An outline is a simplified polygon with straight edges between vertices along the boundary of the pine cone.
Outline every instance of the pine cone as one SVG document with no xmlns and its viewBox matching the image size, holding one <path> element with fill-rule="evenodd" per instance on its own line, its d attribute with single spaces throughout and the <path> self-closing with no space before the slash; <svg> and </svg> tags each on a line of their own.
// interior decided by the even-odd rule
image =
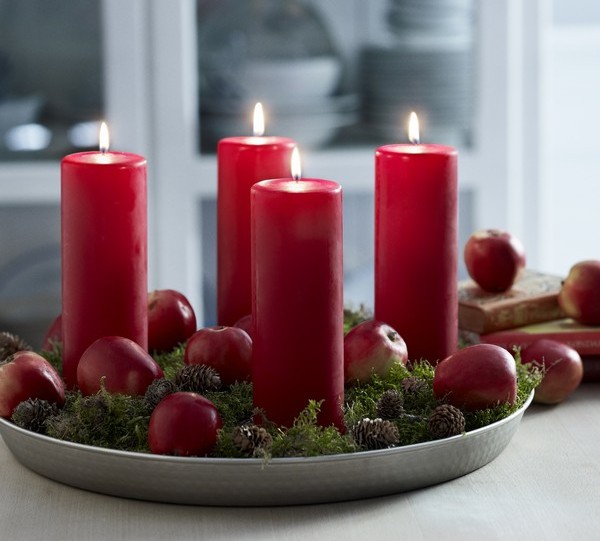
<svg viewBox="0 0 600 541">
<path fill-rule="evenodd" d="M 17 352 L 25 350 L 32 350 L 31 346 L 18 336 L 8 332 L 0 332 L 0 362 L 4 361 Z"/>
<path fill-rule="evenodd" d="M 181 391 L 201 393 L 207 391 L 218 390 L 221 385 L 221 380 L 219 375 L 215 369 L 206 365 L 187 365 L 178 371 L 175 377 L 175 383 Z"/>
<path fill-rule="evenodd" d="M 427 383 L 425 380 L 412 376 L 411 376 L 402 380 L 402 386 L 403 392 L 407 395 L 415 395 L 421 392 L 427 388 Z"/>
<path fill-rule="evenodd" d="M 148 387 L 145 394 L 144 399 L 145 404 L 150 411 L 153 411 L 156 406 L 167 396 L 176 392 L 179 390 L 178 386 L 172 381 L 165 378 L 155 379 Z"/>
<path fill-rule="evenodd" d="M 437 439 L 445 438 L 463 433 L 465 429 L 465 419 L 463 413 L 457 408 L 448 404 L 443 404 L 435 408 L 431 413 L 429 417 L 429 430 L 432 436 Z"/>
<path fill-rule="evenodd" d="M 386 420 L 365 418 L 354 426 L 351 431 L 356 444 L 360 447 L 370 450 L 387 448 L 398 444 L 400 440 L 398 429 L 396 425 L 390 421 Z"/>
<path fill-rule="evenodd" d="M 268 450 L 272 444 L 272 438 L 265 428 L 254 425 L 244 425 L 235 427 L 233 431 L 233 442 L 236 448 L 246 455 L 251 456 L 257 456 L 261 451 Z"/>
<path fill-rule="evenodd" d="M 19 427 L 38 433 L 45 433 L 45 425 L 47 420 L 52 416 L 58 414 L 58 409 L 56 405 L 45 400 L 35 399 L 27 399 L 17 405 L 12 415 L 12 421 Z"/>
<path fill-rule="evenodd" d="M 402 395 L 395 390 L 388 390 L 383 393 L 378 401 L 376 406 L 377 410 L 377 414 L 381 419 L 388 420 L 395 419 L 401 416 L 404 412 Z"/>
</svg>

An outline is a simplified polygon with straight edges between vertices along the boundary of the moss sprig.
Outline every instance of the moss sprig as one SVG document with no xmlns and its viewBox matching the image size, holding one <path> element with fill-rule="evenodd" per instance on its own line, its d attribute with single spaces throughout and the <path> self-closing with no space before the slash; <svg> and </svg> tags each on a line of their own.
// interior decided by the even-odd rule
<svg viewBox="0 0 600 541">
<path fill-rule="evenodd" d="M 522 364 L 520 350 L 519 348 L 514 348 L 514 355 L 516 366 L 518 386 L 517 387 L 517 392 L 516 409 L 520 408 L 525 402 L 533 390 L 541 383 L 545 373 L 545 366 L 531 363 L 527 364 Z"/>
<path fill-rule="evenodd" d="M 357 450 L 352 438 L 347 435 L 343 435 L 333 426 L 323 427 L 318 424 L 317 420 L 320 409 L 320 402 L 310 400 L 308 405 L 298 416 L 291 427 L 287 429 L 277 429 L 273 435 L 273 440 L 271 452 L 272 457 L 291 457 L 328 455 L 353 452 Z"/>
</svg>

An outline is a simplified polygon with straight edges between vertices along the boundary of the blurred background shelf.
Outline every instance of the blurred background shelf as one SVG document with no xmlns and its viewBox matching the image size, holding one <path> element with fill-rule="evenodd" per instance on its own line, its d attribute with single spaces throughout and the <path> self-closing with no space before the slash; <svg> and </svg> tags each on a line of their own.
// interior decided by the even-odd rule
<svg viewBox="0 0 600 541">
<path fill-rule="evenodd" d="M 214 302 L 216 161 L 213 146 L 221 135 L 250 133 L 250 102 L 259 97 L 265 102 L 268 132 L 295 136 L 300 140 L 305 174 L 339 180 L 345 192 L 345 289 L 348 302 L 372 304 L 372 232 L 374 153 L 376 146 L 404 139 L 405 111 L 415 107 L 423 120 L 423 140 L 457 145 L 460 153 L 461 244 L 473 228 L 498 227 L 511 230 L 525 242 L 530 267 L 563 274 L 576 259 L 599 257 L 588 241 L 600 233 L 595 213 L 600 167 L 595 132 L 600 105 L 594 91 L 600 82 L 596 59 L 600 53 L 600 10 L 593 0 L 369 0 L 255 0 L 245 3 L 213 0 L 26 0 L 19 2 L 0 0 L 0 230 L 5 232 L 0 244 L 0 271 L 39 249 L 59 258 L 59 159 L 66 153 L 95 147 L 95 126 L 102 117 L 109 121 L 113 148 L 142 154 L 148 157 L 150 197 L 150 287 L 181 289 L 191 299 L 203 323 L 214 323 Z M 55 276 L 31 274 L 23 267 L 21 272 L 33 282 L 46 282 L 51 297 L 33 301 L 53 313 L 60 310 L 60 285 Z M 19 313 L 0 283 L 0 323 Z M 567 112 L 575 118 L 576 134 L 567 135 Z M 11 229 L 18 216 L 24 225 Z M 8 279 L 5 288 L 17 291 Z"/>
</svg>

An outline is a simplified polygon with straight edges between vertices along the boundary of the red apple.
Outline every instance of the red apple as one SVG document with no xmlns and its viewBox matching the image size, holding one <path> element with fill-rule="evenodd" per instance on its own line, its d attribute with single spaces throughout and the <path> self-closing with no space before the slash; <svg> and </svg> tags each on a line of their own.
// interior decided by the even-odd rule
<svg viewBox="0 0 600 541">
<path fill-rule="evenodd" d="M 250 314 L 241 318 L 233 324 L 234 326 L 243 330 L 252 338 L 253 335 L 252 330 L 252 315 Z"/>
<path fill-rule="evenodd" d="M 514 404 L 516 398 L 517 386 L 516 368 L 515 361 L 509 352 L 499 346 L 487 344 L 479 344 L 462 349 L 440 362 L 436 367 L 433 383 L 434 396 L 439 400 L 444 399 L 453 406 L 469 410 L 477 410 L 490 408 L 502 403 Z"/>
<path fill-rule="evenodd" d="M 600 325 L 600 261 L 596 260 L 585 260 L 577 263 L 571 268 L 567 277 L 564 281 L 558 297 L 559 304 L 566 314 L 570 317 L 583 324 L 592 325 Z"/>
<path fill-rule="evenodd" d="M 583 375 L 583 365 L 580 355 L 576 350 L 565 344 L 549 339 L 540 339 L 535 341 L 521 351 L 521 362 L 524 364 L 532 362 L 544 367 L 546 371 L 540 385 L 536 388 L 534 398 L 536 402 L 547 404 L 555 404 L 561 402 L 580 385 Z"/>
<path fill-rule="evenodd" d="M 250 381 L 252 349 L 252 341 L 249 335 L 243 330 L 236 327 L 217 326 L 215 327 L 207 327 L 199 330 L 190 337 L 185 350 L 184 361 L 186 365 L 197 364 L 203 364 L 213 367 L 219 374 L 223 384 L 229 385 L 237 381 Z"/>
<path fill-rule="evenodd" d="M 163 370 L 143 348 L 131 340 L 123 337 L 109 336 L 98 339 L 87 348 L 80 359 L 77 369 L 77 382 L 79 387 L 84 395 L 96 394 L 101 388 L 102 379 L 107 392 L 131 395 L 144 395 L 148 387 L 152 381 L 164 377 Z"/>
<path fill-rule="evenodd" d="M 174 290 L 167 289 L 163 290 L 156 290 L 149 293 L 148 302 L 148 351 L 170 352 L 179 344 L 185 342 L 196 330 L 196 318 L 192 306 L 184 295 Z"/>
<path fill-rule="evenodd" d="M 397 363 L 406 364 L 408 359 L 407 347 L 405 342 L 399 334 L 390 326 L 380 321 L 374 320 L 368 320 L 357 325 L 346 334 L 344 341 L 344 377 L 346 383 L 364 383 L 369 381 L 374 374 L 385 376 L 393 365 Z"/>
<path fill-rule="evenodd" d="M 62 343 L 63 339 L 62 332 L 62 314 L 59 314 L 54 320 L 48 329 L 44 338 L 42 345 L 42 351 L 53 351 L 53 345 L 58 343 Z"/>
<path fill-rule="evenodd" d="M 496 293 L 503 292 L 510 289 L 525 267 L 526 259 L 524 248 L 521 242 L 514 236 L 509 233 L 495 229 L 489 229 L 476 232 L 472 234 L 465 245 L 464 254 L 465 263 L 470 276 L 483 290 Z"/>
<path fill-rule="evenodd" d="M 176 392 L 163 399 L 152 412 L 149 423 L 148 440 L 151 451 L 156 454 L 166 454 L 180 456 L 203 456 L 208 454 L 213 450 L 217 440 L 218 431 L 222 426 L 222 420 L 214 404 L 207 399 L 195 393 L 183 392 Z"/>
<path fill-rule="evenodd" d="M 60 407 L 65 403 L 65 388 L 61 377 L 51 364 L 38 354 L 31 351 L 23 351 L 15 353 L 8 361 L 0 363 L 0 417 L 10 418 L 17 405 L 24 400 L 35 398 L 55 403 Z"/>
</svg>

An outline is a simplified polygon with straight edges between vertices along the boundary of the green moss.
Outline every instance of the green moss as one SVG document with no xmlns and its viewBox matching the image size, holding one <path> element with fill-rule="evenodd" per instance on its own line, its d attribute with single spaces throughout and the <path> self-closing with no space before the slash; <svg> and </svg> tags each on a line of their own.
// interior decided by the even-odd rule
<svg viewBox="0 0 600 541">
<path fill-rule="evenodd" d="M 417 418 L 404 417 L 397 420 L 396 424 L 398 428 L 400 439 L 400 445 L 409 445 L 424 442 L 432 439 L 429 433 L 428 420 L 428 416 L 417 416 Z"/>
<path fill-rule="evenodd" d="M 173 380 L 178 370 L 184 366 L 184 362 L 185 344 L 181 344 L 172 351 L 167 353 L 162 353 L 154 352 L 152 355 L 155 361 L 160 365 L 164 372 L 165 378 Z"/>
<path fill-rule="evenodd" d="M 349 435 L 342 435 L 334 426 L 324 427 L 318 425 L 317 419 L 320 408 L 320 403 L 311 400 L 307 407 L 299 415 L 294 422 L 293 426 L 287 429 L 272 429 L 273 443 L 271 451 L 272 457 L 287 457 L 314 456 L 345 453 L 356 451 L 356 447 Z"/>
<path fill-rule="evenodd" d="M 321 404 L 311 400 L 306 409 L 302 411 L 296 419 L 292 427 L 288 428 L 279 428 L 263 417 L 262 424 L 269 432 L 274 440 L 270 450 L 263 452 L 262 456 L 267 461 L 272 458 L 291 457 L 305 457 L 354 452 L 357 448 L 349 435 L 343 435 L 333 426 L 323 427 L 318 424 L 317 420 Z M 233 432 L 231 427 L 224 427 L 219 434 L 215 455 L 228 458 L 243 458 L 244 456 L 233 442 Z"/>
<path fill-rule="evenodd" d="M 149 416 L 148 411 L 144 403 L 143 398 L 109 393 L 102 389 L 98 394 L 86 397 L 79 392 L 68 392 L 65 406 L 60 414 L 50 419 L 47 423 L 47 434 L 55 438 L 93 446 L 141 452 L 149 452 L 147 439 Z"/>
<path fill-rule="evenodd" d="M 515 409 L 520 408 L 525 402 L 531 393 L 541 382 L 544 376 L 545 371 L 544 367 L 532 364 L 522 364 L 521 361 L 520 350 L 515 347 L 514 354 L 516 364 L 517 378 L 518 383 L 517 388 L 517 399 L 515 405 Z"/>
<path fill-rule="evenodd" d="M 412 363 L 410 368 L 412 376 L 425 380 L 428 384 L 432 385 L 435 372 L 435 367 L 428 362 L 429 361 L 421 360 Z"/>
<path fill-rule="evenodd" d="M 352 426 L 364 417 L 375 418 L 377 401 L 384 392 L 392 389 L 404 394 L 405 408 L 407 414 L 419 415 L 435 406 L 431 384 L 433 377 L 433 367 L 425 362 L 419 362 L 411 369 L 401 364 L 394 364 L 387 376 L 383 377 L 376 375 L 367 383 L 353 386 L 346 389 L 345 402 L 345 420 L 347 426 Z M 402 390 L 402 382 L 410 376 L 422 379 L 427 383 L 423 389 L 413 395 L 406 395 Z"/>
<path fill-rule="evenodd" d="M 377 418 L 377 403 L 381 395 L 387 390 L 393 389 L 404 395 L 404 403 L 405 415 L 394 421 L 399 431 L 401 446 L 430 440 L 428 429 L 428 414 L 436 404 L 431 386 L 433 378 L 434 368 L 428 363 L 423 361 L 415 364 L 410 370 L 401 364 L 394 365 L 386 377 L 374 376 L 369 383 L 354 386 L 346 390 L 345 409 L 345 418 L 346 426 L 351 427 L 364 418 Z M 425 385 L 415 393 L 404 393 L 402 383 L 407 377 L 413 377 L 424 381 Z"/>
<path fill-rule="evenodd" d="M 252 416 L 253 406 L 252 387 L 251 383 L 245 382 L 236 382 L 227 389 L 220 391 L 207 392 L 203 395 L 214 403 L 222 418 L 224 429 L 229 429 L 249 421 Z"/>
<path fill-rule="evenodd" d="M 228 426 L 221 429 L 219 432 L 216 446 L 213 455 L 222 458 L 248 458 L 233 444 L 233 428 Z"/>
</svg>

